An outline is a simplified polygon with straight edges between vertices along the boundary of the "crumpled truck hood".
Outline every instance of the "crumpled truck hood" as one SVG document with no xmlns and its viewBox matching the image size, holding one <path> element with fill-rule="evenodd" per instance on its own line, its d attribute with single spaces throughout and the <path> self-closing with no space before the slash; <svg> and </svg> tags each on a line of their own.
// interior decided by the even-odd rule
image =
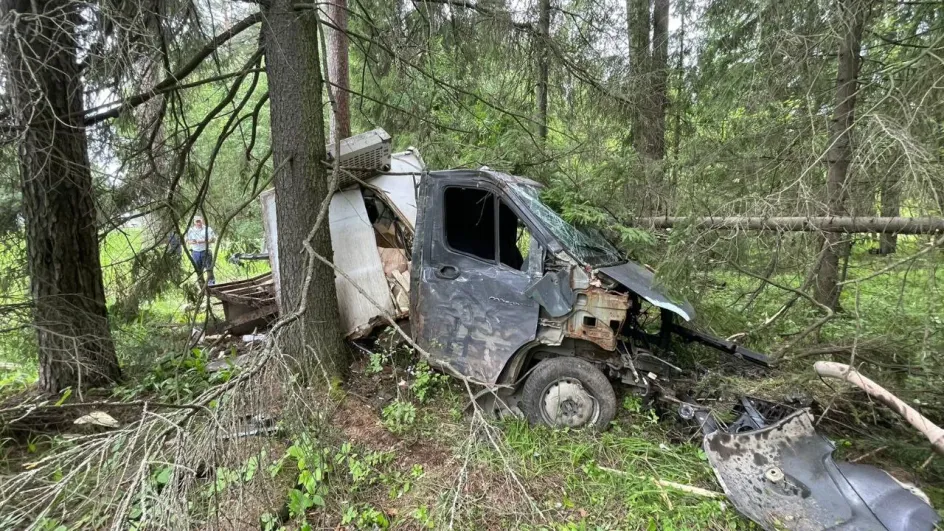
<svg viewBox="0 0 944 531">
<path fill-rule="evenodd" d="M 694 309 L 687 301 L 675 302 L 666 295 L 656 281 L 653 273 L 638 263 L 629 261 L 622 264 L 600 268 L 597 270 L 634 292 L 656 307 L 668 310 L 678 315 L 688 322 L 694 318 Z"/>
</svg>

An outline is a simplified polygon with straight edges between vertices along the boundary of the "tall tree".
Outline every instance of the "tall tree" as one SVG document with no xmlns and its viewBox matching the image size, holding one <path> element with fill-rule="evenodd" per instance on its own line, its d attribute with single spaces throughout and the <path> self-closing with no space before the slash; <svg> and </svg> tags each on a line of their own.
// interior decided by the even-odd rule
<svg viewBox="0 0 944 531">
<path fill-rule="evenodd" d="M 109 329 L 97 235 L 96 212 L 92 191 L 92 177 L 83 122 L 83 84 L 77 57 L 77 35 L 82 19 L 80 4 L 66 0 L 39 2 L 27 0 L 2 0 L 2 18 L 8 25 L 3 38 L 13 112 L 18 130 L 19 165 L 27 239 L 27 257 L 34 321 L 39 347 L 39 385 L 45 392 L 54 393 L 68 386 L 84 388 L 109 384 L 121 376 Z"/>
<path fill-rule="evenodd" d="M 670 0 L 627 0 L 627 15 L 630 46 L 630 72 L 636 108 L 633 114 L 632 125 L 633 144 L 638 154 L 647 162 L 663 160 L 665 153 L 665 116 L 667 104 L 668 54 L 669 35 L 668 28 Z"/>
<path fill-rule="evenodd" d="M 668 55 L 669 33 L 668 29 L 669 15 L 669 0 L 654 0 L 652 16 L 652 45 L 651 58 L 649 62 L 649 75 L 651 79 L 650 91 L 646 111 L 647 115 L 645 137 L 646 146 L 645 151 L 648 157 L 653 160 L 662 160 L 665 156 L 666 110 L 668 103 L 667 89 L 668 69 Z"/>
<path fill-rule="evenodd" d="M 331 122 L 330 139 L 332 143 L 337 139 L 341 139 L 351 136 L 350 90 L 349 73 L 349 43 L 347 33 L 348 8 L 346 0 L 331 0 L 328 10 L 328 16 L 330 20 L 337 29 L 327 28 L 328 78 L 335 86 L 331 88 L 335 101 L 335 112 L 331 113 Z"/>
<path fill-rule="evenodd" d="M 843 0 L 839 5 L 839 16 L 840 40 L 835 95 L 835 107 L 830 129 L 827 157 L 826 210 L 829 215 L 842 216 L 845 210 L 846 185 L 853 149 L 852 145 L 859 72 L 862 34 L 869 0 Z M 849 249 L 843 235 L 826 234 L 815 287 L 815 299 L 820 303 L 831 308 L 837 308 L 840 290 L 838 285 L 840 257 Z"/>
<path fill-rule="evenodd" d="M 662 209 L 666 202 L 666 192 L 661 163 L 665 155 L 665 144 L 668 74 L 668 40 L 669 0 L 627 0 L 627 18 L 630 49 L 630 77 L 631 97 L 635 102 L 631 117 L 631 129 L 633 146 L 642 163 L 642 169 L 645 179 L 644 196 L 635 200 L 641 202 L 640 207 L 652 212 Z"/>
<path fill-rule="evenodd" d="M 282 345 L 288 354 L 296 357 L 306 369 L 318 364 L 331 376 L 341 375 L 347 367 L 348 353 L 341 334 L 333 269 L 316 261 L 311 268 L 304 243 L 315 224 L 322 203 L 329 193 L 327 171 L 322 162 L 326 159 L 321 69 L 319 62 L 318 19 L 315 11 L 310 9 L 295 10 L 292 0 L 272 0 L 265 8 L 263 33 L 270 100 L 270 117 L 272 157 L 277 174 L 274 178 L 277 211 L 279 267 L 283 316 L 298 311 L 304 296 L 307 303 L 303 313 L 287 328 Z M 310 242 L 314 251 L 330 259 L 333 255 L 327 222 L 323 223 Z"/>
<path fill-rule="evenodd" d="M 633 145 L 640 156 L 646 154 L 645 129 L 645 111 L 650 91 L 649 81 L 651 0 L 627 0 L 626 4 L 627 14 L 627 29 L 629 37 L 629 47 L 630 97 L 634 102 L 631 112 L 631 133 Z"/>
<path fill-rule="evenodd" d="M 548 41 L 550 37 L 550 0 L 539 0 L 538 34 L 537 38 L 538 46 L 536 46 L 537 64 L 536 103 L 538 119 L 538 136 L 542 142 L 546 142 L 548 127 L 548 90 L 549 72 Z"/>
</svg>

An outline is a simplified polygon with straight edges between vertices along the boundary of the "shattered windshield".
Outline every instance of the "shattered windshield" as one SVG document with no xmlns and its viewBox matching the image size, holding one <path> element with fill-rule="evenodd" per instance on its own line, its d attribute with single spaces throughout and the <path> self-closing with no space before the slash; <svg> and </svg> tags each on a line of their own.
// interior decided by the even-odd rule
<svg viewBox="0 0 944 531">
<path fill-rule="evenodd" d="M 537 188 L 533 186 L 512 182 L 511 187 L 518 197 L 522 199 L 525 205 L 543 224 L 556 238 L 567 251 L 577 260 L 592 267 L 601 267 L 623 262 L 619 252 L 612 245 L 596 232 L 586 233 L 578 229 L 564 220 L 554 211 L 540 200 Z"/>
</svg>

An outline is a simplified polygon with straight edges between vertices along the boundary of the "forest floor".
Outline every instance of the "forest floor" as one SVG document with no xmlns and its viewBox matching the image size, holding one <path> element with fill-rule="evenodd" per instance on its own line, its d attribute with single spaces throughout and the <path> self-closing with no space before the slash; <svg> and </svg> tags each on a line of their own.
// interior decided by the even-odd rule
<svg viewBox="0 0 944 531">
<path fill-rule="evenodd" d="M 239 529 L 317 528 L 498 529 L 752 529 L 727 501 L 694 495 L 659 485 L 658 479 L 720 492 L 695 433 L 675 421 L 670 409 L 651 408 L 618 391 L 621 407 L 612 428 L 602 433 L 549 430 L 513 418 L 486 422 L 468 411 L 468 391 L 458 382 L 433 372 L 407 351 L 371 345 L 372 355 L 356 352 L 349 379 L 332 393 L 327 418 L 315 436 L 287 428 L 274 435 L 245 437 L 230 460 L 205 479 L 222 499 L 202 517 L 200 526 Z M 738 393 L 774 400 L 803 396 L 814 401 L 814 412 L 828 411 L 819 427 L 837 444 L 837 458 L 875 464 L 924 489 L 938 509 L 944 508 L 944 460 L 932 457 L 929 445 L 882 406 L 870 403 L 859 393 L 815 379 L 811 364 L 818 359 L 845 360 L 852 353 L 871 362 L 863 368 L 938 421 L 942 421 L 940 359 L 942 329 L 940 293 L 944 274 L 934 263 L 918 262 L 845 290 L 842 312 L 779 369 L 760 373 L 697 348 L 680 350 L 677 361 L 696 375 L 690 384 L 730 403 Z M 186 351 L 194 312 L 182 295 L 172 293 L 143 307 L 137 319 L 114 323 L 114 335 L 127 382 L 108 392 L 108 399 L 182 403 L 234 375 L 205 370 L 210 359 L 220 354 L 204 347 Z M 782 306 L 785 294 L 768 286 L 746 310 L 744 294 L 756 290 L 756 280 L 716 271 L 698 276 L 700 325 L 723 336 L 742 331 L 753 332 Z M 36 375 L 28 333 L 7 335 L 0 347 L 0 398 L 28 396 Z M 68 445 L 67 433 L 45 433 L 25 438 L 0 438 L 0 477 L 15 473 Z M 750 339 L 757 350 L 769 352 L 804 329 L 817 313 L 799 308 Z M 850 263 L 850 277 L 865 277 L 894 263 L 895 257 L 875 257 L 859 251 Z M 253 273 L 224 265 L 217 275 L 225 280 Z M 802 279 L 787 271 L 772 278 L 785 285 L 797 285 Z M 165 468 L 156 467 L 151 478 L 159 488 Z M 263 479 L 253 472 L 265 465 L 270 473 Z M 110 286 L 128 273 L 114 270 Z M 322 480 L 304 485 L 314 472 Z M 55 530 L 58 520 L 43 523 Z"/>
</svg>

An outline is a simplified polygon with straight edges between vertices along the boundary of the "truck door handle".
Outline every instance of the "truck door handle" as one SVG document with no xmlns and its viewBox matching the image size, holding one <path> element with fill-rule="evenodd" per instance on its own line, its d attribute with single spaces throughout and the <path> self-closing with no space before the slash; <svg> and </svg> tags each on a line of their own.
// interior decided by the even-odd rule
<svg viewBox="0 0 944 531">
<path fill-rule="evenodd" d="M 450 265 L 442 265 L 436 272 L 436 276 L 443 279 L 452 280 L 458 278 L 461 272 L 457 267 Z"/>
</svg>

